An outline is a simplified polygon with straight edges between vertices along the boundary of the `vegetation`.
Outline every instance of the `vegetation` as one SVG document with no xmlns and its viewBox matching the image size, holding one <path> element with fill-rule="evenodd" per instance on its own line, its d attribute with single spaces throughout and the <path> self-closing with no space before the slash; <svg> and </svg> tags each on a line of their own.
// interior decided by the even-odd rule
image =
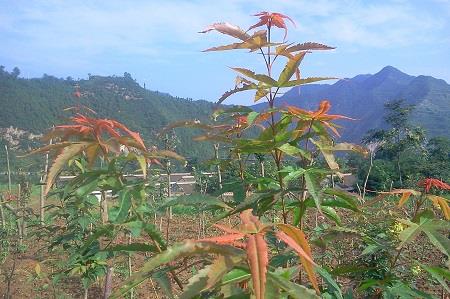
<svg viewBox="0 0 450 299">
<path fill-rule="evenodd" d="M 300 71 L 303 59 L 312 51 L 326 51 L 334 48 L 317 42 L 287 43 L 288 23 L 295 23 L 288 16 L 278 13 L 260 12 L 257 23 L 245 31 L 230 23 L 214 23 L 201 33 L 215 31 L 236 39 L 231 44 L 209 48 L 207 52 L 246 49 L 263 61 L 265 74 L 241 67 L 231 68 L 237 72 L 236 86 L 223 94 L 218 103 L 241 91 L 254 91 L 254 102 L 266 100 L 269 105 L 257 111 L 247 107 L 222 107 L 213 113 L 212 121 L 193 120 L 172 123 L 159 133 L 162 143 L 158 150 L 156 139 L 146 144 L 138 132 L 113 119 L 108 119 L 81 105 L 70 109 L 74 115 L 65 124 L 56 126 L 44 135 L 44 145 L 30 154 L 49 154 L 51 158 L 42 194 L 47 201 L 44 218 L 39 218 L 27 204 L 31 190 L 25 181 L 15 193 L 10 183 L 0 202 L 2 224 L 1 263 L 9 256 L 8 271 L 2 271 L 7 287 L 5 297 L 10 298 L 10 286 L 19 252 L 28 250 L 23 242 L 25 237 L 43 241 L 51 258 L 35 264 L 33 282 L 44 282 L 57 299 L 56 286 L 76 277 L 85 297 L 108 298 L 136 297 L 138 287 L 149 282 L 152 288 L 145 289 L 147 296 L 174 298 L 432 298 L 449 292 L 448 279 L 450 210 L 445 193 L 450 191 L 450 185 L 432 175 L 445 173 L 444 168 L 432 170 L 448 159 L 449 141 L 437 138 L 426 141 L 419 130 L 411 130 L 408 123 L 409 108 L 400 101 L 388 103 L 387 121 L 392 128 L 370 134 L 367 147 L 338 141 L 339 127 L 335 121 L 355 121 L 347 116 L 330 113 L 331 103 L 325 99 L 314 109 L 304 109 L 289 105 L 279 107 L 277 97 L 284 89 L 330 79 L 326 77 L 303 78 Z M 200 132 L 195 140 L 214 143 L 215 156 L 207 163 L 215 172 L 213 178 L 198 170 L 195 161 L 189 161 L 198 181 L 197 192 L 184 196 L 171 196 L 170 179 L 172 162 L 185 162 L 183 157 L 174 152 L 176 139 L 171 133 L 179 127 Z M 337 187 L 335 178 L 343 177 L 343 169 L 334 155 L 342 152 L 356 153 L 362 157 L 349 159 L 345 167 L 358 167 L 366 171 L 363 193 L 375 185 L 378 190 L 366 198 Z M 188 235 L 174 243 L 170 236 L 173 230 L 185 228 L 173 226 L 175 208 L 180 212 L 192 213 L 199 222 L 197 236 Z M 42 265 L 56 258 L 62 261 L 45 272 Z M 425 167 L 409 167 L 412 157 L 418 158 Z M 164 172 L 169 179 L 165 185 L 159 180 L 158 172 Z M 86 90 L 80 86 L 74 95 L 81 100 Z M 71 175 L 66 183 L 58 182 L 58 175 Z M 120 274 L 120 281 L 115 283 L 114 269 Z M 364 169 L 369 154 L 370 169 Z"/>
</svg>

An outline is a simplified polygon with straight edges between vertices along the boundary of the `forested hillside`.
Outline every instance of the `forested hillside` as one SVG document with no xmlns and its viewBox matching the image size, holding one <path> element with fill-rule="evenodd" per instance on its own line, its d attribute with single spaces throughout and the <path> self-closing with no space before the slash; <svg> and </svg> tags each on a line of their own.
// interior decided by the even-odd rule
<svg viewBox="0 0 450 299">
<path fill-rule="evenodd" d="M 34 144 L 37 139 L 33 134 L 41 134 L 53 126 L 61 123 L 73 112 L 63 111 L 70 107 L 86 106 L 97 112 L 99 116 L 120 120 L 132 129 L 141 133 L 149 145 L 162 145 L 162 139 L 157 137 L 159 130 L 168 124 L 180 120 L 198 119 L 207 122 L 215 104 L 205 101 L 196 101 L 178 98 L 160 92 L 147 90 L 142 87 L 126 72 L 123 77 L 115 77 L 90 76 L 87 80 L 61 79 L 45 74 L 42 78 L 26 79 L 20 78 L 18 69 L 8 72 L 1 68 L 0 73 L 0 127 L 4 139 L 21 139 L 19 146 L 25 149 Z M 192 137 L 196 134 L 195 130 L 177 129 L 175 134 L 180 145 L 176 150 L 187 157 L 205 157 L 205 152 L 211 152 L 208 144 L 191 141 Z M 75 97 L 74 93 L 77 88 L 80 92 L 80 98 Z M 5 130 L 11 127 L 17 130 Z"/>
</svg>

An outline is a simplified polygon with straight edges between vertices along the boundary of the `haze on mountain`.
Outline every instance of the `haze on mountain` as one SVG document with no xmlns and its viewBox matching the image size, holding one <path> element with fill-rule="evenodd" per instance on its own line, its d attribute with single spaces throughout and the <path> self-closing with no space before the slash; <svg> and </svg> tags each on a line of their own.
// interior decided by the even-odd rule
<svg viewBox="0 0 450 299">
<path fill-rule="evenodd" d="M 450 136 L 450 85 L 443 80 L 434 78 L 430 76 L 412 76 L 404 73 L 392 66 L 387 66 L 375 74 L 363 74 L 340 80 L 333 84 L 311 84 L 293 88 L 280 97 L 277 103 L 279 105 L 292 105 L 311 110 L 316 110 L 321 100 L 328 99 L 331 103 L 330 113 L 343 115 L 356 119 L 352 121 L 340 121 L 342 138 L 344 140 L 355 142 L 360 142 L 365 133 L 371 129 L 386 127 L 383 117 L 385 102 L 393 100 L 404 99 L 406 104 L 416 105 L 411 120 L 414 125 L 422 126 L 426 131 L 428 137 L 437 136 Z M 268 104 L 263 103 L 252 106 L 256 110 L 260 110 Z"/>
</svg>

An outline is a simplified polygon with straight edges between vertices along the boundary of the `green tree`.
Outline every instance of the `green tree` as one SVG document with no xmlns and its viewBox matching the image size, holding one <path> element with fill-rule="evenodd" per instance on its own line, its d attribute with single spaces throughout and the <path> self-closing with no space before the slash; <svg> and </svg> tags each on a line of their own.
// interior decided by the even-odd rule
<svg viewBox="0 0 450 299">
<path fill-rule="evenodd" d="M 384 106 L 386 111 L 386 114 L 384 118 L 388 126 L 388 129 L 375 130 L 369 131 L 363 142 L 367 144 L 378 142 L 382 144 L 380 154 L 390 160 L 395 161 L 397 172 L 399 187 L 403 186 L 403 172 L 401 164 L 402 157 L 407 150 L 416 149 L 420 149 L 425 139 L 425 133 L 422 128 L 413 126 L 409 121 L 410 116 L 414 109 L 414 105 L 406 104 L 404 99 L 388 101 Z"/>
</svg>

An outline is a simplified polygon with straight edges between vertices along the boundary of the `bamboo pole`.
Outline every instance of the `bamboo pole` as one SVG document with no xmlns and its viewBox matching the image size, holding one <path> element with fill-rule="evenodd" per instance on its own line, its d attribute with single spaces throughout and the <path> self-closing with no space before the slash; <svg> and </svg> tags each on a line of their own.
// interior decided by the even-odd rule
<svg viewBox="0 0 450 299">
<path fill-rule="evenodd" d="M 0 213 L 2 229 L 4 229 L 6 225 L 5 215 L 3 207 L 3 197 L 0 193 Z"/>
<path fill-rule="evenodd" d="M 18 232 L 19 242 L 19 246 L 22 246 L 23 244 L 23 233 L 22 229 L 21 218 L 19 212 L 17 212 L 17 218 L 16 220 Z M 21 199 L 21 186 L 19 183 L 18 187 L 18 191 L 17 206 L 17 211 L 20 211 Z M 23 216 L 23 211 L 22 214 Z M 23 222 L 23 219 L 22 220 Z"/>
<path fill-rule="evenodd" d="M 7 165 L 8 181 L 8 190 L 10 194 L 12 192 L 11 179 L 10 163 L 9 156 L 8 146 L 6 144 L 5 147 L 6 155 Z"/>
<path fill-rule="evenodd" d="M 44 174 L 41 176 L 40 203 L 40 222 L 42 226 L 44 224 L 45 216 L 45 202 L 46 198 L 45 193 L 45 184 L 47 179 L 49 167 L 49 153 L 46 153 L 45 158 L 44 170 Z M 50 138 L 49 145 L 52 145 L 53 141 L 54 140 Z"/>
<path fill-rule="evenodd" d="M 101 193 L 101 199 L 100 206 L 101 212 L 102 224 L 106 224 L 108 221 L 108 207 L 107 203 L 106 192 L 102 190 Z"/>
<path fill-rule="evenodd" d="M 112 280 L 114 268 L 110 266 L 108 266 L 107 269 L 105 281 L 103 297 L 104 299 L 108 299 L 110 296 L 112 292 Z"/>
<path fill-rule="evenodd" d="M 132 275 L 132 261 L 131 252 L 129 252 L 128 255 L 128 272 L 130 278 Z M 132 242 L 132 238 L 131 233 L 128 233 L 128 244 L 130 245 Z M 133 287 L 130 291 L 130 299 L 134 299 L 134 289 Z"/>
<path fill-rule="evenodd" d="M 221 168 L 219 163 L 218 162 L 216 167 L 218 179 L 219 185 L 219 189 L 222 189 L 222 183 Z M 215 157 L 216 161 L 219 161 L 219 144 L 214 144 L 214 149 Z"/>
</svg>

